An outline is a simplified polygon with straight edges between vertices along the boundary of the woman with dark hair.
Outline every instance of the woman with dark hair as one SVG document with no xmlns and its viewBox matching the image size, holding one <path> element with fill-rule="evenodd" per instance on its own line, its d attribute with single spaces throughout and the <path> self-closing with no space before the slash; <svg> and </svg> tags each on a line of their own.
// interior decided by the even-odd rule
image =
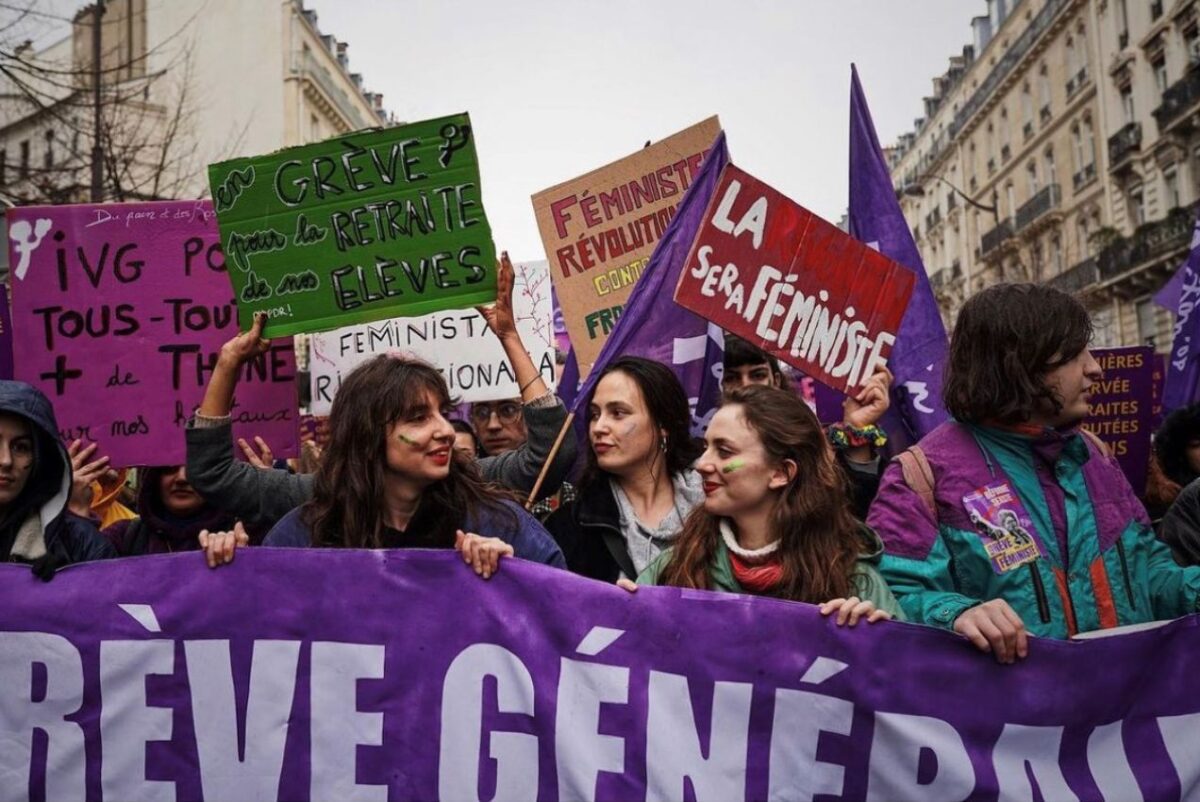
<svg viewBox="0 0 1200 802">
<path fill-rule="evenodd" d="M 590 447 L 587 453 L 587 465 L 576 499 L 550 515 L 545 525 L 561 546 L 570 571 L 611 583 L 622 577 L 633 579 L 676 538 L 689 511 L 703 499 L 700 477 L 690 467 L 700 450 L 689 436 L 690 412 L 686 394 L 672 371 L 658 362 L 636 357 L 622 357 L 605 368 L 588 401 Z"/>
<path fill-rule="evenodd" d="M 100 535 L 90 520 L 70 513 L 67 508 L 72 486 L 72 463 L 58 437 L 58 429 L 51 403 L 39 390 L 22 382 L 0 380 L 0 561 L 32 564 L 35 574 L 48 581 L 62 565 L 116 556 L 113 549 Z"/>
<path fill-rule="evenodd" d="M 484 455 L 480 445 L 478 436 L 474 428 L 466 421 L 456 418 L 449 421 L 455 432 L 455 441 L 454 446 L 457 451 L 473 458 L 478 458 Z"/>
<path fill-rule="evenodd" d="M 331 408 L 329 441 L 314 479 L 312 499 L 284 516 L 266 536 L 265 546 L 369 548 L 456 548 L 484 578 L 495 572 L 500 556 L 513 556 L 565 568 L 561 552 L 538 522 L 493 485 L 482 480 L 475 461 L 454 449 L 454 430 L 448 418 L 451 401 L 445 380 L 436 369 L 419 361 L 381 355 L 359 366 L 345 378 Z M 234 547 L 246 541 L 239 532 L 201 535 L 211 565 L 231 560 Z"/>
<path fill-rule="evenodd" d="M 1153 437 L 1153 449 L 1146 498 L 1147 509 L 1153 520 L 1160 520 L 1173 505 L 1181 490 L 1200 477 L 1200 403 L 1172 411 L 1163 421 Z"/>
<path fill-rule="evenodd" d="M 1084 632 L 1194 613 L 1200 602 L 1200 569 L 1181 569 L 1151 531 L 1145 511 L 1110 452 L 1079 425 L 1089 413 L 1089 391 L 1103 372 L 1087 348 L 1093 330 L 1087 310 L 1074 296 L 1040 284 L 1001 284 L 979 292 L 964 303 L 952 335 L 943 392 L 946 407 L 953 416 L 889 465 L 867 520 L 886 544 L 881 570 L 910 619 L 957 632 L 1005 664 L 1029 654 L 1028 634 L 1063 639 Z"/>
<path fill-rule="evenodd" d="M 703 478 L 704 502 L 689 515 L 676 542 L 639 576 L 638 583 L 755 594 L 822 605 L 823 614 L 838 613 L 837 623 L 854 625 L 861 617 L 870 622 L 904 616 L 876 568 L 883 546 L 874 533 L 854 518 L 839 467 L 824 432 L 812 411 L 794 394 L 774 387 L 752 386 L 732 391 L 714 416 L 706 434 L 707 448 L 695 466 Z"/>
</svg>

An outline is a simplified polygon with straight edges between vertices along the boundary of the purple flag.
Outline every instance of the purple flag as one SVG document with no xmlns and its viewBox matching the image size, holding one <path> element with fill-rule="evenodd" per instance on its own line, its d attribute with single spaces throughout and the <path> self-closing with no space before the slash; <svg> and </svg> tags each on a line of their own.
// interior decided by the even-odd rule
<svg viewBox="0 0 1200 802">
<path fill-rule="evenodd" d="M 636 284 L 619 320 L 604 345 L 591 371 L 579 390 L 572 407 L 574 412 L 586 400 L 607 364 L 622 356 L 638 356 L 658 361 L 673 369 L 686 390 L 692 410 L 692 432 L 698 436 L 703 433 L 719 399 L 720 383 L 715 367 L 721 363 L 723 351 L 723 333 L 706 320 L 673 302 L 674 291 L 722 170 L 730 160 L 723 131 L 706 155 L 702 167 L 689 188 Z M 563 385 L 570 384 L 568 372 L 574 363 L 573 354 L 564 372 Z"/>
<path fill-rule="evenodd" d="M 1175 271 L 1172 277 L 1153 297 L 1154 302 L 1159 306 L 1172 312 L 1178 314 L 1184 279 L 1186 262 Z"/>
<path fill-rule="evenodd" d="M 894 443 L 902 446 L 919 439 L 948 418 L 941 399 L 942 373 L 947 351 L 947 335 L 923 263 L 897 200 L 856 69 L 852 66 L 849 164 L 849 229 L 854 237 L 913 271 L 917 281 L 888 362 L 895 377 L 892 392 L 892 407 L 883 423 Z"/>
<path fill-rule="evenodd" d="M 1177 308 L 1177 314 L 1163 393 L 1163 412 L 1168 413 L 1173 410 L 1200 401 L 1200 315 L 1196 312 L 1200 303 L 1200 219 L 1194 227 L 1190 255 L 1178 273 L 1182 276 Z"/>
<path fill-rule="evenodd" d="M 1200 640 L 1197 615 L 1154 629 L 1073 644 L 1030 638 L 1029 656 L 1017 665 L 1000 665 L 959 637 L 939 629 L 887 622 L 839 628 L 812 605 L 694 590 L 643 587 L 636 593 L 512 558 L 484 582 L 449 552 L 254 548 L 241 551 L 232 565 L 209 571 L 197 553 L 114 560 L 69 567 L 47 584 L 20 566 L 0 565 L 0 795 L 5 799 L 349 800 L 796 800 L 1197 799 L 1200 783 L 1196 732 L 1200 716 L 1192 669 Z"/>
</svg>

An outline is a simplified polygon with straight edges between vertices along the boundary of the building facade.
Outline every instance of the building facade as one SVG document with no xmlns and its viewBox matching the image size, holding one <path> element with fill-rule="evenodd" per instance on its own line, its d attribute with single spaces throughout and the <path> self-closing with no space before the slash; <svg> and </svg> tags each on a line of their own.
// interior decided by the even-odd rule
<svg viewBox="0 0 1200 802">
<path fill-rule="evenodd" d="M 1200 187 L 1200 71 L 1192 69 L 1200 49 L 1195 0 L 989 0 L 986 15 L 973 19 L 974 39 L 934 82 L 934 93 L 925 99 L 925 114 L 891 151 L 892 177 L 948 324 L 967 295 L 998 281 L 1042 281 L 1079 294 L 1092 314 L 1098 345 L 1151 343 L 1161 351 L 1169 347 L 1172 319 L 1150 299 L 1187 255 Z"/>
<path fill-rule="evenodd" d="M 364 89 L 362 76 L 350 70 L 346 44 L 319 30 L 316 13 L 297 0 L 173 0 L 167 4 L 141 0 L 109 0 L 104 4 L 100 42 L 101 128 L 105 137 L 103 187 L 104 200 L 143 200 L 206 196 L 206 164 L 235 156 L 260 153 L 389 122 L 382 96 Z M 0 78 L 0 195 L 10 203 L 87 201 L 90 197 L 95 119 L 93 84 L 95 6 L 82 8 L 60 40 L 36 52 L 15 44 L 16 56 Z"/>
</svg>

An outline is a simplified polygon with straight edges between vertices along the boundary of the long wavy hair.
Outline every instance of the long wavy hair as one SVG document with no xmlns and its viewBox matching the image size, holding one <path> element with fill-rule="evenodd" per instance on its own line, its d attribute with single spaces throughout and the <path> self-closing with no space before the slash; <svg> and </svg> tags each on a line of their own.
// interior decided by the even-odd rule
<svg viewBox="0 0 1200 802">
<path fill-rule="evenodd" d="M 747 424 L 759 437 L 770 464 L 793 459 L 798 469 L 789 483 L 778 491 L 772 518 L 773 528 L 780 541 L 779 554 L 782 564 L 782 581 L 770 595 L 790 600 L 818 603 L 849 596 L 862 539 L 847 496 L 845 480 L 818 420 L 806 404 L 793 393 L 775 387 L 751 386 L 733 391 L 726 397 L 724 407 L 737 406 Z M 719 517 L 706 512 L 701 504 L 690 513 L 660 577 L 661 584 L 688 588 L 709 589 L 710 571 L 720 540 Z"/>
<path fill-rule="evenodd" d="M 432 396 L 440 411 L 453 405 L 448 388 L 441 374 L 428 364 L 411 359 L 382 354 L 356 368 L 343 380 L 333 403 L 329 419 L 330 437 L 314 479 L 313 497 L 305 506 L 301 516 L 311 529 L 312 545 L 325 547 L 384 548 L 387 430 L 389 425 L 412 414 Z M 515 514 L 501 502 L 510 494 L 484 481 L 475 462 L 451 448 L 451 470 L 447 477 L 424 488 L 419 504 L 439 511 L 434 529 L 426 539 L 434 546 L 453 547 L 456 529 L 462 528 L 466 517 L 484 507 L 515 522 Z"/>
</svg>

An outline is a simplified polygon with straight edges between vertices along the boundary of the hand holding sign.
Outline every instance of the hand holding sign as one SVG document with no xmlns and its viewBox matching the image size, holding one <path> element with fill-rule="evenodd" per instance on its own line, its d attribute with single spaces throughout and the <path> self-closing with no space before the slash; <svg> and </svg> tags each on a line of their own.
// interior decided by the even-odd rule
<svg viewBox="0 0 1200 802">
<path fill-rule="evenodd" d="M 501 254 L 498 271 L 495 303 L 489 306 L 475 306 L 476 310 L 483 316 L 489 328 L 502 341 L 509 337 L 520 337 L 513 310 L 514 269 L 506 251 Z"/>
</svg>

